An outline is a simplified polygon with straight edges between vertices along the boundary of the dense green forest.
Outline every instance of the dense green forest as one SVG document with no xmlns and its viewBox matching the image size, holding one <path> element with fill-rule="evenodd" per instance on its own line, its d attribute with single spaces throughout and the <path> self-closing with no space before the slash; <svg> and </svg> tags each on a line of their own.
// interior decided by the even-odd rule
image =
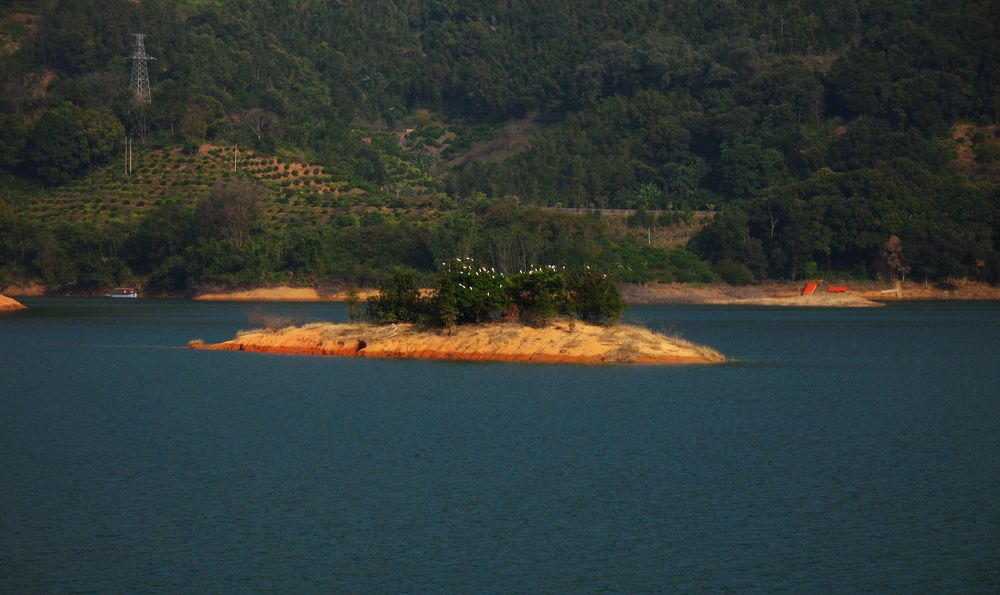
<svg viewBox="0 0 1000 595">
<path fill-rule="evenodd" d="M 510 273 L 538 264 L 604 267 L 627 281 L 750 281 L 769 278 L 909 276 L 932 280 L 961 277 L 1000 282 L 1000 1 L 755 0 L 579 1 L 398 0 L 317 2 L 302 0 L 13 0 L 0 13 L 0 285 L 39 280 L 58 291 L 89 291 L 126 282 L 147 284 L 151 291 L 184 292 L 202 285 L 339 282 L 373 285 L 398 267 L 428 275 L 453 257 L 468 257 Z M 145 33 L 152 102 L 138 102 L 129 86 L 134 33 Z M 653 228 L 690 223 L 694 210 L 714 213 L 685 246 L 651 242 Z M 230 146 L 274 161 L 253 171 L 204 166 L 206 144 L 223 167 Z M 139 169 L 123 173 L 124 137 L 131 137 Z M 600 209 L 636 209 L 624 229 Z M 559 213 L 547 207 L 576 207 L 582 214 Z"/>
</svg>

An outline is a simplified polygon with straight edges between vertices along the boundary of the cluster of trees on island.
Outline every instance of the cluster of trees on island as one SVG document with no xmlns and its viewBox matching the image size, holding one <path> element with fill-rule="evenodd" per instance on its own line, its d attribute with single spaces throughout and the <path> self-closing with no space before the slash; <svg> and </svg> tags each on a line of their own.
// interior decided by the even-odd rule
<svg viewBox="0 0 1000 595">
<path fill-rule="evenodd" d="M 625 310 L 625 304 L 617 282 L 606 274 L 586 267 L 576 270 L 550 265 L 507 274 L 479 264 L 470 258 L 442 262 L 433 282 L 433 294 L 426 296 L 421 295 L 420 280 L 413 272 L 403 271 L 392 274 L 380 284 L 378 295 L 368 300 L 365 313 L 369 320 L 381 324 L 404 322 L 427 323 L 450 327 L 460 324 L 478 323 L 501 319 L 543 326 L 556 315 L 570 316 L 597 323 L 612 323 L 617 321 Z"/>
<path fill-rule="evenodd" d="M 469 256 L 509 273 L 532 262 L 605 267 L 624 280 L 747 281 L 827 274 L 868 278 L 879 273 L 889 237 L 916 278 L 967 277 L 1000 282 L 1000 28 L 993 0 L 944 3 L 922 0 L 665 1 L 517 1 L 495 4 L 466 0 L 397 0 L 382 2 L 272 2 L 260 0 L 85 0 L 49 2 L 13 0 L 10 17 L 0 16 L 0 258 L 0 282 L 37 278 L 55 287 L 85 289 L 136 275 L 162 291 L 183 291 L 200 284 L 244 284 L 332 279 L 374 285 L 393 267 L 404 266 L 429 276 L 444 257 Z M 373 194 L 411 191 L 391 164 L 403 158 L 424 173 L 420 191 L 447 195 L 446 206 L 431 222 L 391 219 L 382 211 L 346 211 L 329 222 L 302 220 L 275 227 L 250 209 L 235 231 L 216 190 L 193 207 L 169 200 L 137 222 L 96 227 L 32 218 L 28 206 L 49 188 L 90 173 L 118 155 L 125 134 L 148 146 L 196 148 L 202 141 L 250 146 L 265 154 L 294 153 Z M 648 213 L 708 210 L 718 213 L 686 248 L 664 249 L 602 236 L 608 229 L 598 218 L 553 216 L 528 207 L 637 208 L 634 225 L 671 224 Z M 127 86 L 132 32 L 147 33 L 153 102 L 137 106 Z M 248 204 L 270 199 L 268 193 L 247 186 Z M 479 159 L 475 144 L 484 141 L 497 150 Z M 959 145 L 971 149 L 964 163 L 954 157 Z M 406 147 L 392 139 L 413 127 Z M 957 122 L 970 126 L 966 137 L 955 133 Z"/>
</svg>

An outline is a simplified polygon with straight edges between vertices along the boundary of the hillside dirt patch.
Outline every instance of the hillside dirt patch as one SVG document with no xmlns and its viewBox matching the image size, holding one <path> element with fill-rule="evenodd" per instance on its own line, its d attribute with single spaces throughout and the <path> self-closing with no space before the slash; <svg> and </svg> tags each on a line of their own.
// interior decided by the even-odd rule
<svg viewBox="0 0 1000 595">
<path fill-rule="evenodd" d="M 954 163 L 955 169 L 964 174 L 973 182 L 984 181 L 995 183 L 1000 179 L 1000 159 L 992 158 L 986 160 L 981 157 L 988 152 L 995 154 L 1000 153 L 1000 138 L 998 138 L 998 129 L 997 125 L 981 126 L 976 126 L 972 124 L 962 123 L 953 126 L 951 138 L 952 142 L 951 148 L 955 156 Z"/>
<path fill-rule="evenodd" d="M 46 285 L 39 283 L 28 283 L 30 284 L 14 285 L 8 286 L 4 288 L 0 288 L 0 293 L 10 296 L 24 297 L 25 296 L 41 296 L 46 294 L 47 290 Z"/>
<path fill-rule="evenodd" d="M 37 33 L 40 14 L 21 12 L 14 12 L 0 18 L 0 56 L 8 55 L 15 53 L 21 49 L 24 37 L 29 37 L 33 36 Z M 21 28 L 23 35 L 11 34 L 6 30 L 10 25 L 15 25 Z"/>
<path fill-rule="evenodd" d="M 536 112 L 531 112 L 524 118 L 510 121 L 500 129 L 496 137 L 488 141 L 475 144 L 467 151 L 454 159 L 442 164 L 442 169 L 461 169 L 474 162 L 482 162 L 501 161 L 527 146 L 532 135 L 539 130 L 540 126 L 536 121 L 540 115 Z"/>
</svg>

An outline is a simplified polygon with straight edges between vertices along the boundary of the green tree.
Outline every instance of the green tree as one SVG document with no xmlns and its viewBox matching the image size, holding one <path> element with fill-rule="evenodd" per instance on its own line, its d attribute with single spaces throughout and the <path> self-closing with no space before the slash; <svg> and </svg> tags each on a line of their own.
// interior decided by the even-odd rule
<svg viewBox="0 0 1000 595">
<path fill-rule="evenodd" d="M 732 146 L 725 146 L 722 150 L 719 164 L 722 190 L 730 196 L 737 199 L 747 198 L 763 189 L 776 186 L 785 181 L 787 174 L 782 155 L 774 149 L 763 147 L 755 143 L 738 143 Z"/>
<path fill-rule="evenodd" d="M 547 324 L 551 318 L 560 312 L 567 312 L 568 301 L 567 282 L 565 271 L 553 265 L 539 267 L 534 267 L 527 271 L 514 275 L 510 282 L 510 290 L 513 303 L 517 305 L 522 319 L 537 325 Z"/>
<path fill-rule="evenodd" d="M 186 247 L 192 243 L 197 226 L 193 211 L 170 200 L 151 211 L 143 218 L 126 243 L 126 253 L 133 270 L 144 273 L 151 272 L 167 260 L 181 255 Z"/>
<path fill-rule="evenodd" d="M 37 175 L 45 182 L 56 184 L 64 182 L 84 172 L 91 162 L 88 135 L 81 110 L 67 102 L 45 112 L 32 129 L 28 142 L 28 156 L 35 168 Z"/>
<path fill-rule="evenodd" d="M 35 167 L 37 174 L 46 182 L 58 184 L 83 174 L 90 167 L 102 164 L 118 151 L 125 133 L 121 122 L 111 113 L 102 109 L 80 109 L 67 102 L 45 112 L 33 128 L 28 141 L 28 155 Z"/>
<path fill-rule="evenodd" d="M 0 114 L 0 171 L 12 171 L 21 163 L 28 136 L 28 127 L 23 118 L 18 114 Z"/>
<path fill-rule="evenodd" d="M 834 102 L 834 108 L 847 115 L 862 115 L 869 116 L 883 114 L 887 109 L 892 92 L 892 77 L 889 64 L 885 53 L 862 47 L 853 50 L 835 62 L 830 73 L 830 81 Z"/>
<path fill-rule="evenodd" d="M 626 305 L 617 282 L 604 273 L 588 268 L 569 276 L 568 284 L 569 300 L 569 309 L 577 316 L 584 320 L 601 323 L 610 323 L 617 322 L 623 313 Z"/>
<path fill-rule="evenodd" d="M 427 317 L 427 309 L 425 301 L 420 296 L 419 278 L 413 270 L 398 270 L 382 281 L 379 286 L 379 293 L 375 296 L 368 299 L 366 306 L 366 317 L 375 323 L 382 324 L 425 321 Z"/>
<path fill-rule="evenodd" d="M 125 132 L 124 126 L 116 116 L 106 109 L 84 109 L 82 115 L 87 140 L 89 165 L 93 167 L 103 164 L 119 151 Z"/>
<path fill-rule="evenodd" d="M 263 187 L 244 179 L 227 179 L 218 181 L 207 195 L 200 200 L 196 208 L 196 217 L 203 235 L 232 241 L 237 248 L 242 248 L 248 236 L 260 218 L 263 200 L 267 191 Z"/>
</svg>

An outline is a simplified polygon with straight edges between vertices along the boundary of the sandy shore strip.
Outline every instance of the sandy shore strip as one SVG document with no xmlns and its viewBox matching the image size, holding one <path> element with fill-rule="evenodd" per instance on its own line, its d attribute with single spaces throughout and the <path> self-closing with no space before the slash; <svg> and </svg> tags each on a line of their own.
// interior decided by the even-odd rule
<svg viewBox="0 0 1000 595">
<path fill-rule="evenodd" d="M 766 306 L 805 307 L 850 308 L 859 308 L 882 307 L 883 303 L 855 294 L 815 294 L 813 295 L 776 296 L 767 297 L 738 299 L 716 302 L 708 302 L 709 304 L 732 305 Z"/>
<path fill-rule="evenodd" d="M 803 283 L 771 282 L 742 286 L 733 286 L 722 283 L 704 284 L 669 283 L 627 284 L 622 286 L 623 297 L 629 304 L 685 304 L 808 307 L 864 308 L 882 306 L 885 302 L 916 300 L 1000 300 L 1000 289 L 981 282 L 967 281 L 934 284 L 906 282 L 897 289 L 886 284 L 872 281 L 860 282 L 820 281 L 818 290 L 812 295 L 801 295 Z M 325 288 L 281 286 L 277 287 L 207 293 L 201 294 L 193 299 L 211 301 L 264 301 L 289 302 L 347 301 L 347 290 L 340 286 Z M 365 301 L 379 292 L 374 288 L 357 289 L 358 300 Z M 849 286 L 849 291 L 838 293 L 826 292 L 827 285 Z"/>
<path fill-rule="evenodd" d="M 938 283 L 916 283 L 909 281 L 898 284 L 869 281 L 817 280 L 818 287 L 814 295 L 800 295 L 805 283 L 770 282 L 741 286 L 733 286 L 719 283 L 715 284 L 654 283 L 622 285 L 622 291 L 626 302 L 633 304 L 667 304 L 671 303 L 721 305 L 747 305 L 809 307 L 876 307 L 892 301 L 950 300 L 971 301 L 1000 301 L 1000 287 L 981 282 L 964 280 Z M 849 288 L 843 292 L 831 293 L 826 290 L 830 285 Z"/>
<path fill-rule="evenodd" d="M 280 287 L 260 288 L 237 291 L 230 291 L 201 294 L 192 299 L 202 301 L 267 301 L 290 302 L 347 301 L 348 294 L 347 290 L 338 290 L 321 293 L 319 289 L 308 287 L 301 287 L 279 286 Z M 363 301 L 379 292 L 375 289 L 357 289 L 358 299 Z"/>
<path fill-rule="evenodd" d="M 876 307 L 883 304 L 855 293 L 833 294 L 822 293 L 806 296 L 798 295 L 791 286 L 756 286 L 751 288 L 722 285 L 695 286 L 686 284 L 653 284 L 644 285 L 630 285 L 623 287 L 623 295 L 628 303 L 691 303 L 715 305 L 811 306 L 830 307 Z M 316 288 L 281 286 L 200 294 L 192 299 L 200 301 L 263 301 L 286 302 L 318 302 L 327 301 L 342 302 L 347 300 L 347 290 L 334 290 L 323 292 Z M 358 300 L 364 301 L 378 294 L 378 289 L 358 289 Z"/>
<path fill-rule="evenodd" d="M 193 340 L 189 346 L 196 349 L 257 352 L 281 354 L 420 359 L 592 364 L 619 363 L 686 364 L 722 363 L 727 359 L 715 350 L 677 338 L 661 335 L 644 328 L 627 325 L 601 326 L 580 322 L 560 321 L 544 328 L 535 328 L 516 323 L 495 323 L 459 326 L 449 333 L 443 329 L 427 328 L 411 324 L 375 325 L 364 323 L 315 323 L 299 327 L 241 332 L 235 339 L 217 344 L 205 344 Z"/>
<path fill-rule="evenodd" d="M 26 307 L 18 301 L 0 294 L 0 311 L 10 311 L 26 309 Z"/>
<path fill-rule="evenodd" d="M 772 284 L 752 286 L 732 286 L 721 284 L 714 284 L 699 286 L 684 284 L 669 284 L 652 283 L 644 285 L 625 285 L 622 289 L 626 302 L 634 304 L 660 304 L 677 303 L 715 305 L 808 307 L 831 307 L 854 308 L 879 307 L 884 304 L 852 291 L 840 293 L 817 292 L 811 295 L 802 295 L 796 286 L 787 284 Z"/>
</svg>

